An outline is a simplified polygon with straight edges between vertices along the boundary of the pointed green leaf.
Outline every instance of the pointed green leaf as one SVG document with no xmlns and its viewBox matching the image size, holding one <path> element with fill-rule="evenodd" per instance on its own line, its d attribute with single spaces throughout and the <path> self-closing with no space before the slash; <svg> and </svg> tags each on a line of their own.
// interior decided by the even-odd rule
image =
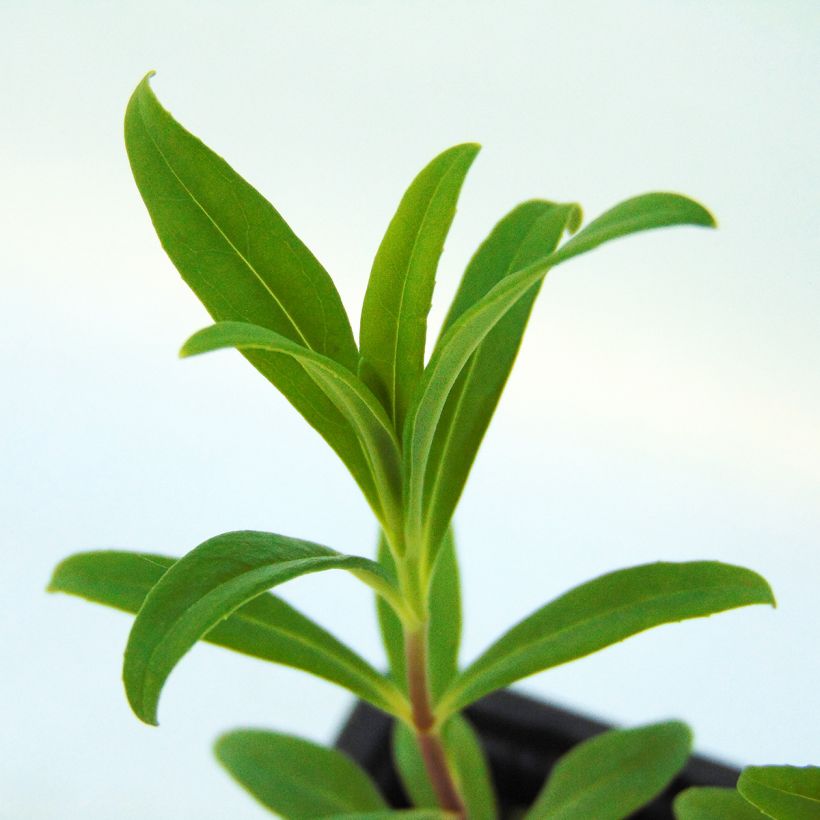
<svg viewBox="0 0 820 820">
<path fill-rule="evenodd" d="M 450 391 L 435 433 L 425 477 L 425 519 L 427 523 L 425 541 L 434 543 L 440 540 L 452 516 L 481 442 L 491 419 L 518 352 L 532 307 L 541 285 L 538 281 L 491 330 L 472 355 Z M 498 223 L 469 263 L 441 332 L 445 333 L 461 315 L 481 299 L 508 274 L 526 266 L 554 250 L 565 230 L 575 230 L 581 218 L 579 207 L 536 200 L 518 206 Z"/>
<path fill-rule="evenodd" d="M 207 642 L 268 661 L 301 669 L 340 685 L 385 711 L 393 711 L 397 693 L 372 666 L 320 626 L 274 595 L 263 593 L 242 606 L 206 633 L 202 638 Z M 61 562 L 55 570 L 48 591 L 67 593 L 135 614 L 139 611 L 148 593 L 176 560 L 165 556 L 113 551 L 102 551 L 75 554 Z"/>
<path fill-rule="evenodd" d="M 216 757 L 238 783 L 264 806 L 291 820 L 305 820 L 352 812 L 377 811 L 387 809 L 387 805 L 370 778 L 354 761 L 341 752 L 292 736 L 267 731 L 246 729 L 229 732 L 218 739 L 215 745 Z"/>
<path fill-rule="evenodd" d="M 685 764 L 691 749 L 691 732 L 685 724 L 673 721 L 631 729 L 607 731 L 578 745 L 558 761 L 550 774 L 546 785 L 527 815 L 525 820 L 622 820 L 652 800 L 670 783 Z"/>
<path fill-rule="evenodd" d="M 355 371 L 359 357 L 347 316 L 330 276 L 272 206 L 230 166 L 172 118 L 155 97 L 146 76 L 132 95 L 125 116 L 125 142 L 134 178 L 164 248 L 181 275 L 216 321 L 240 321 L 264 326 Z M 289 357 L 254 349 L 245 354 L 249 361 L 284 394 L 297 410 L 332 446 L 368 495 L 373 493 L 365 460 L 354 435 L 332 402 L 321 392 L 299 363 Z"/>
<path fill-rule="evenodd" d="M 330 569 L 345 569 L 388 595 L 394 589 L 378 564 L 365 558 L 343 555 L 323 546 L 300 540 L 263 532 L 244 531 L 224 534 L 204 542 L 174 564 L 148 593 L 133 625 L 126 648 L 123 677 L 129 701 L 136 715 L 145 722 L 155 724 L 158 699 L 167 677 L 186 652 L 211 629 L 244 604 L 276 585 L 305 574 Z M 394 710 L 403 711 L 402 699 L 397 694 Z"/>
<path fill-rule="evenodd" d="M 540 671 L 580 658 L 658 625 L 704 616 L 751 604 L 774 604 L 774 597 L 766 581 L 751 570 L 717 562 L 698 561 L 683 563 L 654 563 L 612 572 L 573 589 L 538 610 L 506 633 L 456 679 L 442 699 L 442 714 L 458 711 L 484 695 Z"/>
<path fill-rule="evenodd" d="M 812 766 L 803 767 L 787 766 L 750 766 L 743 770 L 738 781 L 737 788 L 743 797 L 767 815 L 778 820 L 816 820 L 820 815 L 820 767 Z"/>
<path fill-rule="evenodd" d="M 674 799 L 673 808 L 676 820 L 762 820 L 765 816 L 739 794 L 735 789 L 712 787 L 693 787 L 682 792 Z"/>
<path fill-rule="evenodd" d="M 427 322 L 438 263 L 455 211 L 457 199 L 467 172 L 480 147 L 474 144 L 464 144 L 448 149 L 427 165 L 414 180 L 403 197 L 375 257 L 362 309 L 360 341 L 362 358 L 360 368 L 362 378 L 383 401 L 397 430 L 401 430 L 405 413 L 423 370 Z"/>
<path fill-rule="evenodd" d="M 445 725 L 442 735 L 442 741 L 453 778 L 471 820 L 495 820 L 497 813 L 496 799 L 485 755 L 475 732 L 467 720 L 460 715 L 454 715 Z M 395 761 L 406 790 L 415 805 L 422 807 L 434 807 L 438 805 L 435 793 L 428 777 L 415 735 L 405 724 L 395 722 L 393 736 L 393 752 Z"/>
<path fill-rule="evenodd" d="M 384 526 L 397 528 L 401 494 L 401 470 L 399 448 L 391 425 L 381 405 L 364 384 L 350 371 L 330 359 L 307 349 L 264 327 L 237 322 L 221 322 L 197 332 L 182 346 L 180 356 L 191 356 L 226 348 L 265 350 L 290 357 L 299 362 L 317 385 L 342 414 L 359 439 L 377 489 L 378 499 L 373 509 Z"/>
</svg>

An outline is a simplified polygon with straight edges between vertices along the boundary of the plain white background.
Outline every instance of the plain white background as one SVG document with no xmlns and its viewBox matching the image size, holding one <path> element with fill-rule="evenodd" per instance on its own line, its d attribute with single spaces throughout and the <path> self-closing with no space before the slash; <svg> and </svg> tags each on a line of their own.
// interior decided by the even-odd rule
<svg viewBox="0 0 820 820">
<path fill-rule="evenodd" d="M 162 253 L 128 171 L 120 122 L 128 95 L 147 69 L 157 69 L 154 88 L 173 113 L 268 195 L 333 274 L 355 326 L 372 256 L 406 183 L 435 153 L 458 141 L 482 142 L 441 264 L 431 328 L 435 332 L 470 253 L 504 212 L 528 196 L 581 201 L 589 216 L 632 194 L 655 189 L 683 190 L 713 208 L 720 231 L 670 230 L 619 242 L 555 271 L 544 288 L 516 368 L 468 485 L 457 519 L 465 587 L 464 661 L 473 657 L 507 626 L 568 587 L 608 570 L 650 560 L 718 559 L 751 566 L 769 578 L 781 604 L 658 629 L 580 662 L 525 681 L 521 689 L 623 724 L 677 716 L 692 723 L 699 749 L 734 762 L 820 763 L 819 639 L 820 315 L 816 83 L 820 18 L 814 2 L 454 2 L 20 3 L 0 2 L 2 145 L 2 492 L 0 816 L 11 819 L 261 818 L 265 813 L 233 785 L 211 759 L 210 744 L 218 732 L 240 725 L 266 726 L 330 741 L 349 707 L 350 696 L 318 680 L 208 647 L 197 647 L 175 672 L 162 699 L 159 730 L 143 726 L 129 713 L 118 677 L 129 617 L 44 591 L 53 564 L 73 550 L 118 547 L 181 554 L 214 533 L 239 528 L 271 529 L 370 556 L 376 528 L 342 464 L 272 388 L 233 352 L 180 363 L 177 346 L 208 319 Z M 383 662 L 368 595 L 355 581 L 334 573 L 293 582 L 283 593 L 378 664 Z"/>
</svg>

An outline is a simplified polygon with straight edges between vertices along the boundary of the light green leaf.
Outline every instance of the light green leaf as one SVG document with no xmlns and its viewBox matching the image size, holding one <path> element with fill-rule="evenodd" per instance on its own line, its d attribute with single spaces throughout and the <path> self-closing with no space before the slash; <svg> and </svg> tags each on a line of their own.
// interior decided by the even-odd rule
<svg viewBox="0 0 820 820">
<path fill-rule="evenodd" d="M 401 500 L 401 468 L 398 442 L 383 408 L 365 385 L 350 371 L 328 358 L 307 349 L 264 327 L 237 322 L 222 322 L 199 331 L 186 341 L 179 354 L 185 357 L 227 348 L 264 350 L 290 357 L 299 362 L 344 417 L 359 439 L 379 496 L 373 510 L 383 525 L 395 531 L 400 526 L 398 518 Z"/>
<path fill-rule="evenodd" d="M 486 694 L 535 673 L 587 655 L 658 625 L 704 616 L 751 604 L 774 604 L 774 597 L 766 581 L 751 570 L 717 562 L 698 561 L 683 563 L 654 563 L 612 572 L 573 589 L 538 610 L 506 633 L 456 679 L 442 699 L 440 707 L 442 716 L 457 711 Z"/>
<path fill-rule="evenodd" d="M 268 202 L 217 155 L 184 128 L 161 106 L 145 77 L 132 96 L 125 115 L 125 142 L 134 177 L 162 244 L 178 271 L 216 321 L 239 321 L 264 326 L 355 371 L 358 355 L 350 324 L 335 287 L 326 271 Z M 298 362 L 289 357 L 260 350 L 249 350 L 243 355 L 278 388 L 310 424 L 330 443 L 369 498 L 373 496 L 372 481 L 355 435 L 332 402 L 323 394 Z"/>
<path fill-rule="evenodd" d="M 497 813 L 496 799 L 485 755 L 473 727 L 460 715 L 454 715 L 445 725 L 442 734 L 442 742 L 450 769 L 470 820 L 495 820 Z M 435 793 L 428 777 L 415 735 L 406 725 L 396 721 L 393 736 L 393 754 L 403 783 L 414 804 L 423 807 L 435 807 L 437 803 Z"/>
<path fill-rule="evenodd" d="M 631 729 L 607 731 L 578 745 L 560 759 L 553 769 L 543 790 L 524 820 L 621 820 L 642 807 L 663 791 L 685 764 L 691 749 L 692 734 L 685 724 L 673 721 Z"/>
<path fill-rule="evenodd" d="M 459 573 L 454 534 L 450 528 L 445 535 L 443 544 L 432 574 L 429 597 L 429 622 L 427 638 L 428 658 L 428 681 L 430 694 L 433 704 L 456 674 L 461 632 L 461 607 Z M 377 596 L 377 609 L 382 639 L 387 654 L 393 680 L 405 692 L 407 687 L 404 636 L 402 624 L 392 608 L 382 598 Z M 395 579 L 395 563 L 383 535 L 379 540 L 378 560 L 391 578 Z"/>
<path fill-rule="evenodd" d="M 404 195 L 376 254 L 363 304 L 360 335 L 361 355 L 360 372 L 363 379 L 383 401 L 397 430 L 401 430 L 406 410 L 423 370 L 427 322 L 438 263 L 446 237 L 455 214 L 456 202 L 466 174 L 480 147 L 474 144 L 463 144 L 449 149 L 438 156 L 419 173 Z"/>
<path fill-rule="evenodd" d="M 435 433 L 425 477 L 425 542 L 437 542 L 445 531 L 454 511 L 479 447 L 493 414 L 518 352 L 533 304 L 540 288 L 538 281 L 490 331 L 472 355 L 450 391 Z M 442 329 L 444 334 L 462 314 L 481 299 L 508 274 L 524 267 L 554 250 L 565 230 L 576 230 L 581 217 L 579 206 L 533 200 L 518 206 L 498 223 L 469 263 Z"/>
<path fill-rule="evenodd" d="M 682 792 L 674 799 L 673 808 L 676 820 L 762 820 L 765 816 L 739 794 L 735 789 L 711 787 L 693 787 Z"/>
<path fill-rule="evenodd" d="M 820 816 L 820 767 L 812 766 L 803 767 L 789 766 L 751 766 L 744 769 L 738 781 L 737 788 L 743 797 L 767 815 L 778 820 L 817 820 Z"/>
<path fill-rule="evenodd" d="M 148 593 L 133 625 L 126 648 L 123 677 L 129 702 L 137 716 L 145 722 L 155 724 L 158 699 L 167 677 L 186 652 L 212 628 L 244 604 L 277 584 L 305 574 L 330 569 L 346 569 L 373 587 L 390 594 L 393 588 L 378 564 L 365 558 L 343 555 L 318 544 L 269 533 L 245 531 L 224 534 L 204 542 L 173 565 Z M 396 693 L 394 711 L 404 712 L 403 699 Z"/>
<path fill-rule="evenodd" d="M 395 690 L 372 666 L 320 626 L 274 595 L 263 593 L 240 607 L 204 635 L 202 640 L 257 658 L 301 669 L 340 685 L 385 711 L 392 711 L 397 695 Z M 48 591 L 67 593 L 135 614 L 141 607 L 146 596 L 176 559 L 164 556 L 114 551 L 100 551 L 75 554 L 61 562 L 54 572 Z"/>
<path fill-rule="evenodd" d="M 340 814 L 385 810 L 387 805 L 370 778 L 354 761 L 341 752 L 292 736 L 267 731 L 246 729 L 229 732 L 218 739 L 215 745 L 216 757 L 238 783 L 264 806 L 291 820 L 306 820 Z"/>
</svg>

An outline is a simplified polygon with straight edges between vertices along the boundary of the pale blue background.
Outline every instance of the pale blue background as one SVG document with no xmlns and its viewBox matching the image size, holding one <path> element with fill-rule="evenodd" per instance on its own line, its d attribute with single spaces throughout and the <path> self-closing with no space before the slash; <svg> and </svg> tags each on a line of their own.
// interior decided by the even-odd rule
<svg viewBox="0 0 820 820">
<path fill-rule="evenodd" d="M 146 70 L 156 68 L 155 90 L 172 111 L 267 194 L 333 273 L 355 325 L 373 252 L 404 187 L 431 155 L 456 141 L 480 140 L 485 146 L 469 177 L 441 267 L 431 327 L 436 328 L 469 254 L 503 212 L 531 195 L 580 200 L 590 216 L 627 195 L 653 189 L 683 190 L 709 204 L 720 218 L 721 231 L 677 230 L 624 241 L 554 272 L 544 289 L 516 369 L 468 486 L 458 518 L 466 588 L 464 659 L 474 657 L 500 630 L 569 586 L 607 570 L 649 560 L 712 558 L 747 564 L 770 578 L 781 604 L 665 628 L 526 682 L 521 689 L 627 724 L 675 716 L 692 722 L 700 749 L 739 762 L 820 762 L 820 557 L 820 287 L 818 281 L 818 5 L 814 2 L 523 2 L 23 3 L 0 3 L 2 359 L 2 492 L 0 816 L 15 820 L 260 818 L 266 815 L 219 771 L 209 753 L 213 736 L 238 724 L 268 726 L 328 741 L 350 705 L 346 693 L 306 676 L 206 647 L 196 648 L 173 675 L 162 703 L 160 730 L 143 727 L 129 712 L 118 680 L 128 617 L 43 591 L 53 564 L 70 551 L 111 546 L 182 553 L 210 535 L 234 528 L 266 528 L 371 555 L 375 526 L 353 483 L 325 445 L 252 369 L 232 352 L 180 363 L 176 348 L 207 317 L 163 255 L 130 177 L 121 137 L 121 118 L 129 93 Z M 368 595 L 354 580 L 333 574 L 292 583 L 285 594 L 378 663 L 383 662 Z"/>
</svg>

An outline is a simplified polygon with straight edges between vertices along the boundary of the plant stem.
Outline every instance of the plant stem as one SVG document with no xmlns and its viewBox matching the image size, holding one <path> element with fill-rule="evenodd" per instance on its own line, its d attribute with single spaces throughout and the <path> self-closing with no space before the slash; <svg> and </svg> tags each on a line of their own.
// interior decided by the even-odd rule
<svg viewBox="0 0 820 820">
<path fill-rule="evenodd" d="M 412 710 L 413 725 L 426 770 L 438 799 L 441 808 L 453 813 L 461 820 L 466 820 L 466 810 L 451 773 L 430 703 L 427 670 L 427 622 L 413 631 L 405 630 L 405 644 L 407 668 L 408 689 Z"/>
</svg>

